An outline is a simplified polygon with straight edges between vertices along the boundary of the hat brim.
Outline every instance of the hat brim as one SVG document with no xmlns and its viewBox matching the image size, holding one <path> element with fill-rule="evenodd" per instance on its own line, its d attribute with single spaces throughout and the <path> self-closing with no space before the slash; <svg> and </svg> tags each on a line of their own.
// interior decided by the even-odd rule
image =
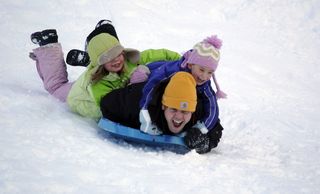
<svg viewBox="0 0 320 194">
<path fill-rule="evenodd" d="M 139 62 L 140 58 L 140 52 L 138 50 L 130 48 L 125 48 L 124 50 L 125 56 L 129 61 L 130 62 L 135 64 Z"/>
<path fill-rule="evenodd" d="M 111 61 L 121 54 L 124 50 L 123 46 L 121 45 L 117 45 L 108 50 L 102 53 L 98 58 L 98 64 L 101 65 L 105 64 Z"/>
</svg>

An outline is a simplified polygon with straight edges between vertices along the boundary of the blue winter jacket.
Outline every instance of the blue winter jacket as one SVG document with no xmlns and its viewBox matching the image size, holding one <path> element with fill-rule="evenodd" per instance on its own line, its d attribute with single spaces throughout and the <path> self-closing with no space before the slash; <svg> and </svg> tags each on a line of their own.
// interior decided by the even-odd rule
<svg viewBox="0 0 320 194">
<path fill-rule="evenodd" d="M 147 109 L 149 103 L 152 97 L 152 92 L 154 87 L 160 82 L 170 77 L 179 71 L 183 71 L 191 73 L 189 67 L 183 67 L 180 65 L 184 62 L 185 58 L 182 56 L 180 60 L 172 61 L 163 61 L 155 62 L 148 64 L 148 68 L 150 69 L 151 73 L 145 86 L 144 85 L 143 93 L 142 97 L 140 101 L 140 109 Z M 208 130 L 213 129 L 217 122 L 219 118 L 219 111 L 216 96 L 211 86 L 211 82 L 210 80 L 197 87 L 197 91 L 198 97 L 200 97 L 204 107 L 205 115 L 200 121 L 204 123 Z"/>
</svg>

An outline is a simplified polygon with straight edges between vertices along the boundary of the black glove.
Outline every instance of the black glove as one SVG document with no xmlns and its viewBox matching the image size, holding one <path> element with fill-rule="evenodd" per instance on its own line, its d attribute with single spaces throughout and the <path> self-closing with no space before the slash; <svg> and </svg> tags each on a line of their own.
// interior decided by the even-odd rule
<svg viewBox="0 0 320 194">
<path fill-rule="evenodd" d="M 210 147 L 210 140 L 208 135 L 206 134 L 202 134 L 200 130 L 197 128 L 192 128 L 186 131 L 188 132 L 184 138 L 185 144 L 191 149 L 195 149 L 197 153 L 202 154 L 209 152 L 210 152 L 211 148 Z"/>
<path fill-rule="evenodd" d="M 218 144 L 222 135 L 222 132 L 223 128 L 220 123 L 221 122 L 218 122 L 213 129 L 208 132 L 207 134 L 210 140 L 210 149 L 217 147 Z"/>
</svg>

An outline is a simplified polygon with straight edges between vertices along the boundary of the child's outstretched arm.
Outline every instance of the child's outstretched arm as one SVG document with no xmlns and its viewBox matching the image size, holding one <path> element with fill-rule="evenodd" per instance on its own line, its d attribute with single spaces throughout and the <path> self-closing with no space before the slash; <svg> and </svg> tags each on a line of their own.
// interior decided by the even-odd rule
<svg viewBox="0 0 320 194">
<path fill-rule="evenodd" d="M 201 122 L 207 129 L 209 131 L 214 127 L 219 119 L 219 110 L 217 102 L 217 99 L 213 90 L 211 87 L 211 84 L 209 80 L 208 82 L 204 84 L 204 85 L 197 88 L 198 92 L 199 93 L 200 93 L 201 102 L 203 105 L 204 110 L 204 114 L 200 120 Z"/>
<path fill-rule="evenodd" d="M 179 60 L 181 56 L 180 55 L 179 53 L 165 49 L 149 49 L 142 52 L 141 53 L 140 59 L 139 62 L 140 65 L 146 65 L 153 62 L 160 61 L 172 61 Z"/>
</svg>

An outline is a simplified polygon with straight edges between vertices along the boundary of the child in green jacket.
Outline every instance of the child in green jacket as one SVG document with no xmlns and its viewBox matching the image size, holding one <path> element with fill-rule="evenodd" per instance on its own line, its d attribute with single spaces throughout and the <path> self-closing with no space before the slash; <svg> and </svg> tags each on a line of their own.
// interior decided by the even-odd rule
<svg viewBox="0 0 320 194">
<path fill-rule="evenodd" d="M 60 100 L 68 104 L 71 110 L 83 116 L 95 119 L 101 118 L 101 112 L 99 107 L 101 98 L 112 90 L 126 86 L 129 83 L 131 74 L 136 70 L 139 65 L 145 65 L 151 62 L 163 60 L 176 60 L 181 57 L 178 53 L 164 49 L 155 50 L 151 49 L 140 52 L 134 49 L 124 48 L 115 37 L 107 33 L 101 33 L 95 36 L 88 42 L 87 49 L 90 59 L 90 63 L 84 73 L 74 82 L 68 82 L 68 76 L 61 45 L 58 41 L 57 31 L 53 29 L 49 29 L 33 33 L 31 37 L 32 42 L 41 46 L 30 52 L 30 57 L 36 61 L 36 65 L 39 75 L 43 82 L 45 89 L 51 94 Z"/>
</svg>

